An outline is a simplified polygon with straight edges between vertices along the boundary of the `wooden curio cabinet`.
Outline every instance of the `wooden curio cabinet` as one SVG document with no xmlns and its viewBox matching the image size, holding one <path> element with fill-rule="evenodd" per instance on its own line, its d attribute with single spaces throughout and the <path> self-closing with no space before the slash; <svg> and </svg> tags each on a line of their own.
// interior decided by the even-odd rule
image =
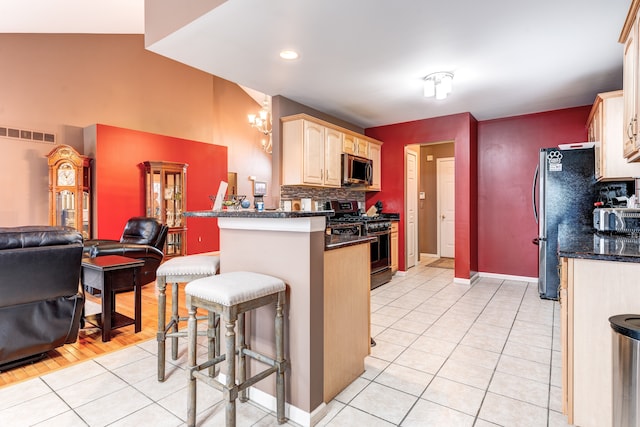
<svg viewBox="0 0 640 427">
<path fill-rule="evenodd" d="M 145 216 L 154 217 L 169 227 L 164 252 L 166 258 L 186 254 L 186 234 L 187 230 L 183 213 L 186 208 L 186 174 L 187 164 L 182 163 L 159 161 L 143 161 L 145 180 Z"/>
<path fill-rule="evenodd" d="M 49 225 L 70 226 L 81 232 L 84 239 L 90 239 L 92 226 L 91 199 L 91 174 L 90 167 L 92 159 L 80 154 L 73 148 L 67 145 L 59 145 L 47 155 L 49 171 Z"/>
</svg>

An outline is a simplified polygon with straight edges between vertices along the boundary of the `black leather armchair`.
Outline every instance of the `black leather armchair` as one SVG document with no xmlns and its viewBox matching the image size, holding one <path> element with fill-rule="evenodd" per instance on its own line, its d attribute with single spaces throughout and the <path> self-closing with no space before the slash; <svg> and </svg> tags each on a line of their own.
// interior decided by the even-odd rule
<svg viewBox="0 0 640 427">
<path fill-rule="evenodd" d="M 26 227 L 0 227 L 0 370 L 6 370 L 39 357 L 48 351 L 77 340 L 82 310 L 84 306 L 84 295 L 79 285 L 83 248 L 82 235 L 71 227 L 41 226 L 30 226 Z"/>
<path fill-rule="evenodd" d="M 157 270 L 164 256 L 163 251 L 168 231 L 168 227 L 151 217 L 135 217 L 128 220 L 126 224 L 122 235 L 119 241 L 113 240 L 86 240 L 84 246 L 85 255 L 93 257 L 108 255 L 119 255 L 144 260 L 145 264 L 141 269 L 142 277 L 139 283 L 146 284 L 155 280 Z"/>
</svg>

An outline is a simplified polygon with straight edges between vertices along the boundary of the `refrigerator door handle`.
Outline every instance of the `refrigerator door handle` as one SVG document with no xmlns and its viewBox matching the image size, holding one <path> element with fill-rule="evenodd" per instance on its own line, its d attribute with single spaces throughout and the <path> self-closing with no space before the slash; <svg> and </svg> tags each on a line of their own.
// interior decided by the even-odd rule
<svg viewBox="0 0 640 427">
<path fill-rule="evenodd" d="M 539 172 L 539 163 L 536 167 L 533 179 L 532 188 L 532 206 L 535 219 L 535 220 L 537 224 L 539 220 L 537 207 L 536 200 L 536 191 Z"/>
</svg>

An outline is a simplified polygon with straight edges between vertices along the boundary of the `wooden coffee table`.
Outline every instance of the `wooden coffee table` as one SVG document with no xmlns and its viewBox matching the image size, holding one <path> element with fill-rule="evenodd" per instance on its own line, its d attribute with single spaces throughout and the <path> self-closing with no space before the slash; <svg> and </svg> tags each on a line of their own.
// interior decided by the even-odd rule
<svg viewBox="0 0 640 427">
<path fill-rule="evenodd" d="M 93 258 L 82 258 L 82 286 L 101 290 L 101 299 L 102 313 L 84 317 L 86 321 L 102 329 L 102 342 L 111 341 L 111 330 L 134 324 L 135 333 L 140 332 L 141 328 L 141 286 L 139 282 L 140 268 L 144 265 L 144 261 L 117 255 L 106 255 Z M 134 319 L 117 312 L 115 305 L 115 293 L 134 290 Z"/>
</svg>

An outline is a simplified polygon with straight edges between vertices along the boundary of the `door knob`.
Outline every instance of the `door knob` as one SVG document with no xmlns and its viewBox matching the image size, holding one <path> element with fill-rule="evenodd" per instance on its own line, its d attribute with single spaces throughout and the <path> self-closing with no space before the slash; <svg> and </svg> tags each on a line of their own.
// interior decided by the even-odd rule
<svg viewBox="0 0 640 427">
<path fill-rule="evenodd" d="M 441 216 L 442 221 L 443 220 L 445 219 L 445 215 L 443 213 Z"/>
</svg>

